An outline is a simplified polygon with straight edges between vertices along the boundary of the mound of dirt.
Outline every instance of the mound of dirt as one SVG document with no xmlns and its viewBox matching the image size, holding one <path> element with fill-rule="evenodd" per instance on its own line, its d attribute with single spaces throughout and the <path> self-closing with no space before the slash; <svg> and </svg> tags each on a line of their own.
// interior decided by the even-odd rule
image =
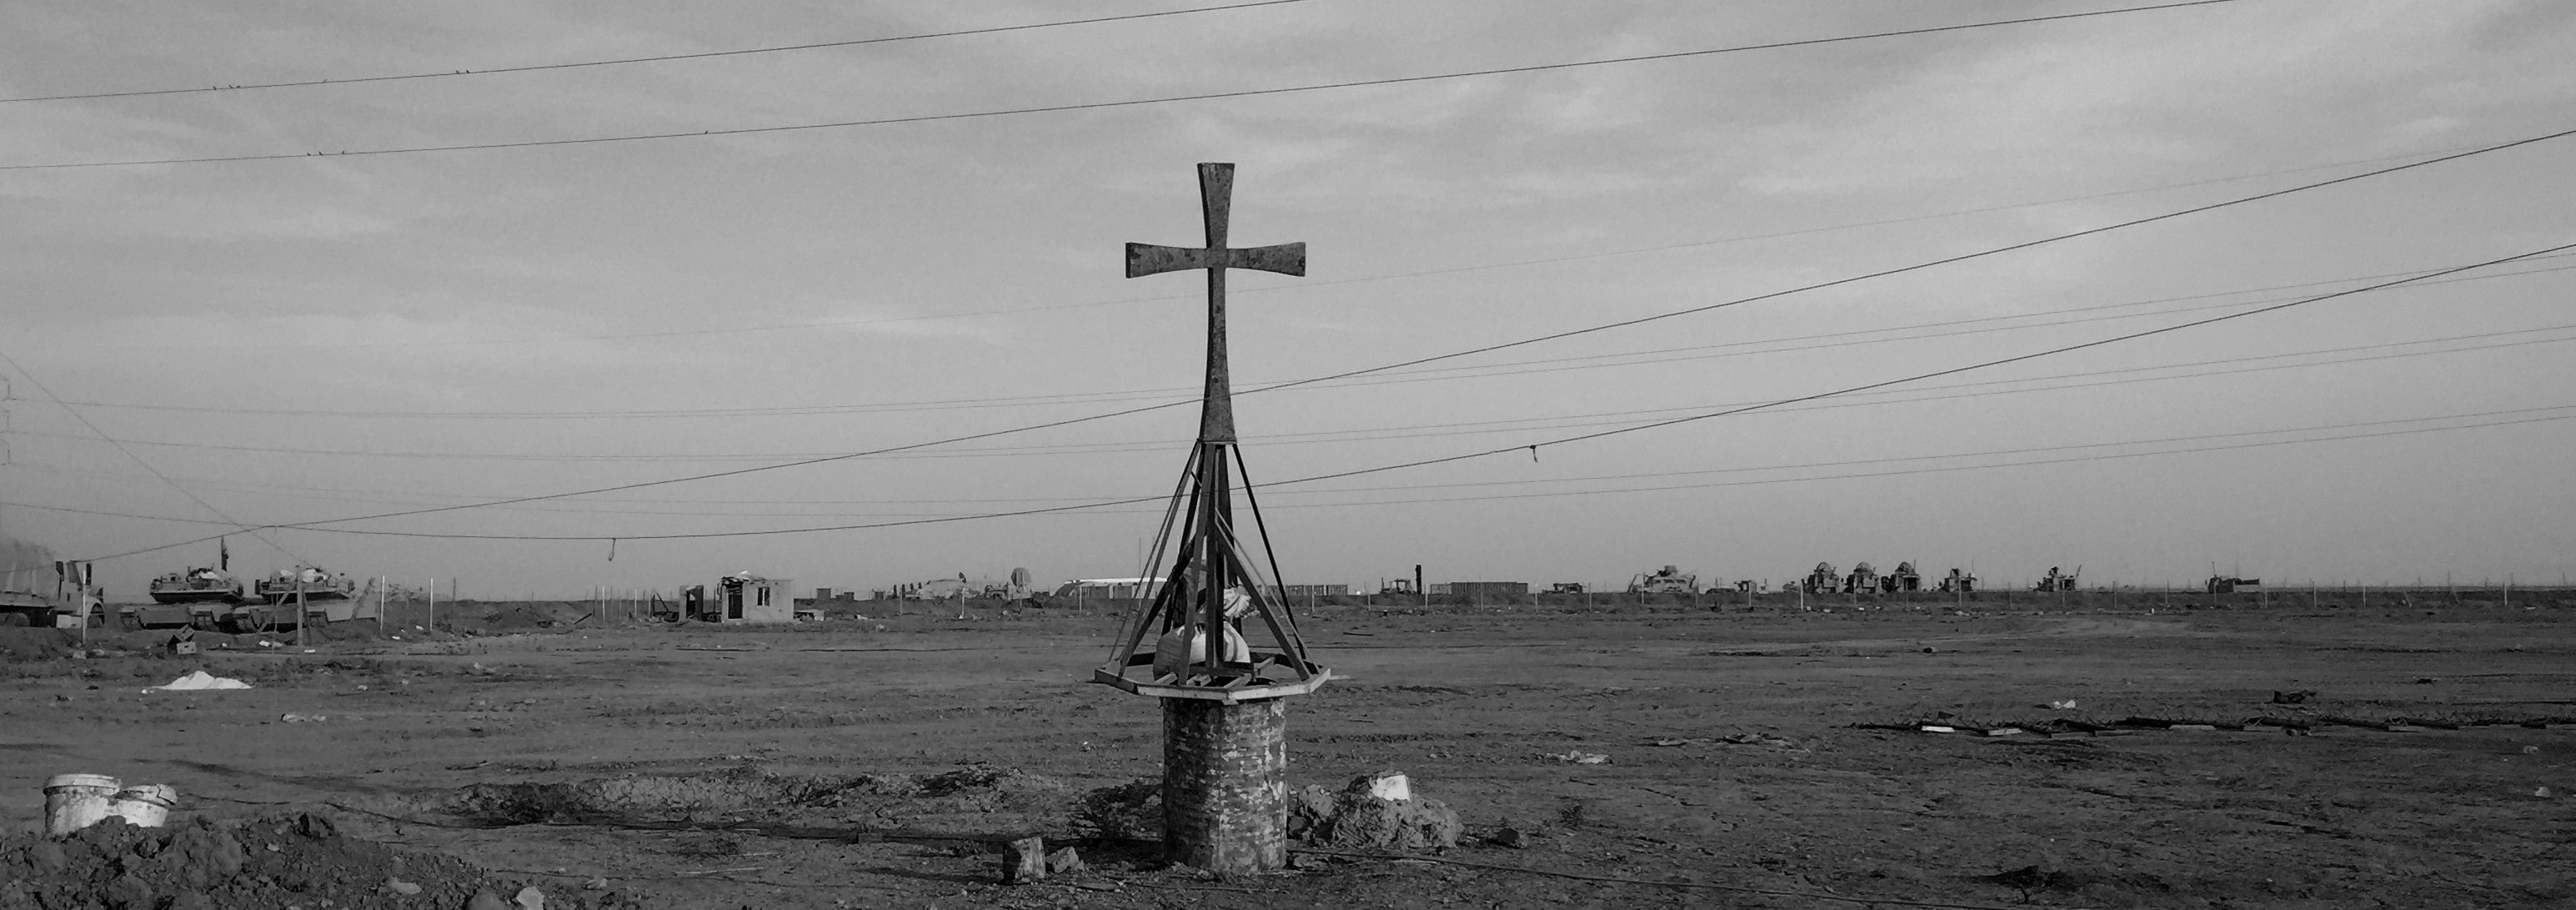
<svg viewBox="0 0 2576 910">
<path fill-rule="evenodd" d="M 1361 776 L 1337 793 L 1312 784 L 1292 793 L 1286 833 L 1294 841 L 1317 846 L 1375 850 L 1420 850 L 1455 847 L 1464 828 L 1456 812 L 1437 800 L 1418 797 L 1393 801 L 1372 794 L 1373 776 Z"/>
<path fill-rule="evenodd" d="M 286 907 L 379 910 L 506 905 L 502 898 L 518 896 L 528 883 L 495 879 L 468 863 L 443 855 L 406 853 L 339 834 L 327 817 L 300 814 L 221 823 L 195 820 L 160 828 L 136 828 L 114 818 L 59 839 L 30 834 L 0 839 L 0 910 L 275 910 Z M 559 889 L 543 893 L 545 906 L 586 910 L 625 910 L 643 905 L 618 892 L 590 895 Z"/>
</svg>

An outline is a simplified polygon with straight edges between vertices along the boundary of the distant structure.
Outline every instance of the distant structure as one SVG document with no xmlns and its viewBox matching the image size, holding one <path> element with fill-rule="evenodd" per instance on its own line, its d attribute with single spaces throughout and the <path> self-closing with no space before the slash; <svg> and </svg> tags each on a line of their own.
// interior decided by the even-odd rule
<svg viewBox="0 0 2576 910">
<path fill-rule="evenodd" d="M 1886 577 L 1882 583 L 1885 590 L 1890 593 L 1921 591 L 1922 579 L 1913 562 L 1905 561 L 1900 563 L 1897 569 Z"/>
<path fill-rule="evenodd" d="M 2212 594 L 2233 593 L 2240 587 L 2258 587 L 2262 584 L 2259 578 L 2228 577 L 2213 575 L 2207 581 L 2207 591 Z"/>
<path fill-rule="evenodd" d="M 718 579 L 711 597 L 707 586 L 691 586 L 682 590 L 683 612 L 691 618 L 711 623 L 787 623 L 796 620 L 788 579 L 772 579 L 748 572 L 738 572 Z"/>
<path fill-rule="evenodd" d="M 1815 568 L 1801 583 L 1806 593 L 1827 593 L 1835 591 L 1841 582 L 1841 577 L 1835 567 L 1830 562 L 1819 562 Z"/>
<path fill-rule="evenodd" d="M 1550 584 L 1549 594 L 1582 594 L 1587 592 L 1583 583 L 1562 582 Z"/>
<path fill-rule="evenodd" d="M 2063 573 L 2059 567 L 2052 566 L 2045 577 L 2034 586 L 2035 591 L 2047 592 L 2076 590 L 2081 569 L 2080 565 L 2074 573 Z"/>
<path fill-rule="evenodd" d="M 1697 575 L 1678 571 L 1678 566 L 1668 564 L 1653 572 L 1641 573 L 1633 577 L 1628 589 L 1630 594 L 1698 594 L 1700 590 Z"/>
<path fill-rule="evenodd" d="M 1959 594 L 1974 593 L 1977 582 L 1976 576 L 1964 572 L 1954 566 L 1939 584 L 1938 590 L 1943 593 L 1952 593 Z"/>
</svg>

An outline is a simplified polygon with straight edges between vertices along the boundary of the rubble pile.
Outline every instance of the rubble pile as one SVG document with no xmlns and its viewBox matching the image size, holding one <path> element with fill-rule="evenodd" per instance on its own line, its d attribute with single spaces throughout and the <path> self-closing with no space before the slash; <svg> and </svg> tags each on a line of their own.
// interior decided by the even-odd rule
<svg viewBox="0 0 2576 910">
<path fill-rule="evenodd" d="M 1463 828 L 1456 812 L 1439 801 L 1412 796 L 1402 775 L 1381 774 L 1358 777 L 1336 793 L 1318 785 L 1308 785 L 1291 795 L 1287 834 L 1292 841 L 1313 846 L 1347 849 L 1412 851 L 1456 847 Z"/>
<path fill-rule="evenodd" d="M 158 828 L 137 828 L 115 817 L 60 838 L 25 833 L 0 839 L 0 910 L 273 910 L 294 906 L 340 910 L 545 904 L 564 910 L 622 910 L 643 905 L 620 893 L 543 895 L 524 882 L 501 881 L 462 860 L 441 855 L 406 853 L 339 834 L 327 817 L 310 814 L 261 818 L 241 822 L 185 821 Z"/>
</svg>

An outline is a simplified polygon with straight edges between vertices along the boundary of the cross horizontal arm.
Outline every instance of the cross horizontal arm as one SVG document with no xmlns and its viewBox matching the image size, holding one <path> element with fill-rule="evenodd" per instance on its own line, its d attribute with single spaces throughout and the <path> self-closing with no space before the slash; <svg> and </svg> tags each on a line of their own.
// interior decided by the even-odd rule
<svg viewBox="0 0 2576 910">
<path fill-rule="evenodd" d="M 1255 248 L 1232 248 L 1217 250 L 1127 243 L 1127 277 L 1131 278 L 1173 271 L 1210 268 L 1252 269 L 1296 276 L 1305 275 L 1305 243 L 1300 242 Z"/>
</svg>

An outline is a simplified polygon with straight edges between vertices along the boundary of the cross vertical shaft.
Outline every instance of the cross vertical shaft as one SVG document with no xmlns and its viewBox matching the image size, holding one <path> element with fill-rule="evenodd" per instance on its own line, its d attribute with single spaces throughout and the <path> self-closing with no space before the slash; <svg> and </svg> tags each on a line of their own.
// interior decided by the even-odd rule
<svg viewBox="0 0 2576 910">
<path fill-rule="evenodd" d="M 1226 266 L 1218 264 L 1206 267 L 1208 292 L 1208 343 L 1206 355 L 1206 380 L 1199 443 L 1234 443 L 1236 439 L 1231 403 L 1226 312 Z M 1206 163 L 1198 164 L 1207 250 L 1213 253 L 1227 249 L 1230 206 L 1232 164 Z"/>
</svg>

